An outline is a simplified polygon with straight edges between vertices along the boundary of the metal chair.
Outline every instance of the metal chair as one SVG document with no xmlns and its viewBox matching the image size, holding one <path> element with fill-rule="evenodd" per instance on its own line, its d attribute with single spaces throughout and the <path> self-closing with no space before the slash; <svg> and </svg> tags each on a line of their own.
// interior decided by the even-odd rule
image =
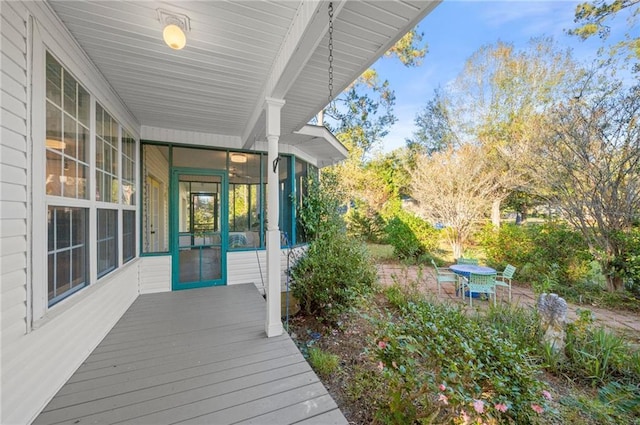
<svg viewBox="0 0 640 425">
<path fill-rule="evenodd" d="M 494 307 L 496 304 L 496 294 L 495 290 L 497 273 L 493 274 L 479 274 L 471 273 L 468 279 L 463 280 L 462 284 L 463 300 L 465 295 L 465 291 L 469 291 L 470 306 L 472 307 L 473 294 L 486 294 L 490 299 L 493 295 Z"/>
<path fill-rule="evenodd" d="M 508 288 L 509 300 L 510 304 L 512 299 L 511 294 L 511 285 L 513 276 L 517 268 L 510 264 L 508 264 L 502 272 L 498 272 L 496 278 L 496 286 L 500 286 Z"/>
<path fill-rule="evenodd" d="M 454 283 L 456 292 L 457 295 L 459 282 L 458 277 L 456 274 L 443 268 L 438 267 L 433 259 L 430 260 L 435 270 L 436 275 L 436 279 L 438 290 L 438 295 L 442 294 L 441 293 L 441 284 L 446 283 Z"/>
<path fill-rule="evenodd" d="M 479 264 L 479 260 L 475 258 L 467 258 L 461 257 L 456 260 L 457 265 L 458 264 L 464 264 L 477 265 Z"/>
</svg>

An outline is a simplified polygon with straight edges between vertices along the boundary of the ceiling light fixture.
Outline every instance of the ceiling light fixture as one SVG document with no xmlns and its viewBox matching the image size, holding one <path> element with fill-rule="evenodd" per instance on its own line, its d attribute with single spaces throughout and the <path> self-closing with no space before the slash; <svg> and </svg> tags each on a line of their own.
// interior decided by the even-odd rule
<svg viewBox="0 0 640 425">
<path fill-rule="evenodd" d="M 186 32 L 190 32 L 190 18 L 186 15 L 172 12 L 162 9 L 157 9 L 158 13 L 158 18 L 163 27 L 163 38 L 166 44 L 173 49 L 178 50 L 182 49 L 186 44 Z"/>
<path fill-rule="evenodd" d="M 245 163 L 247 162 L 247 158 L 246 155 L 238 153 L 232 153 L 231 152 L 230 157 L 231 162 L 236 163 Z"/>
</svg>

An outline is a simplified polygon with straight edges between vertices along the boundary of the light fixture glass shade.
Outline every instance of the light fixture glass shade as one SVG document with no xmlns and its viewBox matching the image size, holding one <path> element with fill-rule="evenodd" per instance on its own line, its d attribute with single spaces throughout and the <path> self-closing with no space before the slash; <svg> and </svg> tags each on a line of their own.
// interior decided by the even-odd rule
<svg viewBox="0 0 640 425">
<path fill-rule="evenodd" d="M 163 34 L 163 38 L 166 44 L 173 49 L 178 50 L 182 49 L 186 44 L 186 37 L 184 31 L 178 25 L 170 24 L 164 27 Z"/>
<path fill-rule="evenodd" d="M 236 163 L 245 163 L 247 162 L 247 158 L 244 154 L 236 153 L 232 153 L 230 156 L 230 158 L 231 162 Z"/>
</svg>

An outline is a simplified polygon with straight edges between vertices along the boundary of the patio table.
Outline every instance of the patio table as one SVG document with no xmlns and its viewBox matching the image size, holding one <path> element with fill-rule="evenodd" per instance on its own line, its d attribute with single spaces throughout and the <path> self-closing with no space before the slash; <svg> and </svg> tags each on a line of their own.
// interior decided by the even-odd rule
<svg viewBox="0 0 640 425">
<path fill-rule="evenodd" d="M 464 278 L 469 279 L 471 273 L 485 275 L 497 274 L 496 270 L 490 267 L 470 264 L 455 264 L 450 266 L 449 265 L 449 269 L 458 275 Z M 472 294 L 477 298 L 481 294 L 477 293 Z M 458 290 L 455 294 L 457 295 Z"/>
</svg>

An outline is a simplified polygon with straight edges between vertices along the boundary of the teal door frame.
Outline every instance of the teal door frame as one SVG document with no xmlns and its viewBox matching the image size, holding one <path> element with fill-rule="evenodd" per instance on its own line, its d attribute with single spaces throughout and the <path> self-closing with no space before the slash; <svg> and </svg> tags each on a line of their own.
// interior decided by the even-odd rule
<svg viewBox="0 0 640 425">
<path fill-rule="evenodd" d="M 226 259 L 226 254 L 228 250 L 228 188 L 227 173 L 222 170 L 213 170 L 196 168 L 176 167 L 172 167 L 171 172 L 169 205 L 170 241 L 170 250 L 172 258 L 172 290 L 179 290 L 222 285 L 226 285 L 226 272 L 227 268 Z M 179 180 L 181 175 L 210 176 L 219 177 L 221 184 L 219 200 L 220 204 L 220 262 L 221 274 L 220 279 L 184 283 L 180 283 L 180 259 L 179 238 L 180 234 L 179 221 L 179 207 L 180 203 L 179 195 L 180 189 Z"/>
</svg>

